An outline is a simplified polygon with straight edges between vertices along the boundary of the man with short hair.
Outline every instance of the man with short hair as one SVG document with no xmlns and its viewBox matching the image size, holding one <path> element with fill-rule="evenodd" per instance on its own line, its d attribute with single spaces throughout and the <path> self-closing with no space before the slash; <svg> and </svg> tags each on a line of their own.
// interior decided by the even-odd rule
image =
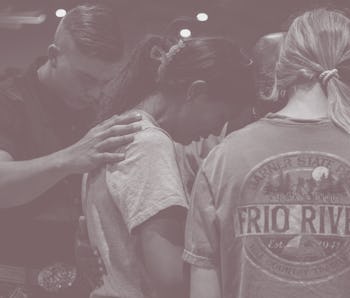
<svg viewBox="0 0 350 298">
<path fill-rule="evenodd" d="M 29 288 L 33 297 L 71 297 L 78 298 L 82 296 L 74 289 L 75 268 L 67 264 L 73 264 L 73 243 L 79 211 L 80 195 L 80 174 L 90 171 L 108 162 L 114 162 L 124 159 L 123 155 L 114 150 L 133 140 L 132 133 L 140 129 L 138 124 L 131 123 L 141 119 L 139 115 L 133 115 L 127 118 L 115 116 L 87 131 L 93 120 L 93 111 L 97 104 L 103 87 L 117 73 L 123 47 L 115 13 L 110 7 L 99 4 L 85 4 L 72 9 L 61 21 L 56 31 L 54 43 L 48 47 L 48 57 L 37 61 L 23 74 L 1 83 L 0 88 L 0 284 L 0 296 L 27 297 Z M 21 285 L 14 294 L 12 284 Z M 56 262 L 65 262 L 52 267 L 48 266 Z"/>
</svg>

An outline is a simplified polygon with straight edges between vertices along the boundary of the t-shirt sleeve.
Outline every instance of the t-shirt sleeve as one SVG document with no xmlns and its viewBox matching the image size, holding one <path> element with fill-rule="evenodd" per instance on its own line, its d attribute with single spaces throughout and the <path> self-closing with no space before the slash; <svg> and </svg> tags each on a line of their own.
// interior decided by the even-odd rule
<svg viewBox="0 0 350 298">
<path fill-rule="evenodd" d="M 136 134 L 134 142 L 126 147 L 126 160 L 107 167 L 106 176 L 107 186 L 113 200 L 122 215 L 129 232 L 159 212 L 169 207 L 176 206 L 188 207 L 186 195 L 176 160 L 174 145 L 170 138 L 163 131 L 153 128 L 148 128 Z"/>
<path fill-rule="evenodd" d="M 16 99 L 12 98 L 10 93 L 4 90 L 0 90 L 0 150 L 3 150 L 9 153 L 12 157 L 16 158 L 18 149 L 18 139 L 21 133 L 21 122 L 23 119 L 21 112 L 19 103 Z"/>
<path fill-rule="evenodd" d="M 218 263 L 218 234 L 216 231 L 216 209 L 211 188 L 205 172 L 202 167 L 198 173 L 195 181 L 191 197 L 191 202 L 186 224 L 185 241 L 185 248 L 183 258 L 186 262 L 196 266 L 210 269 L 216 267 Z"/>
</svg>

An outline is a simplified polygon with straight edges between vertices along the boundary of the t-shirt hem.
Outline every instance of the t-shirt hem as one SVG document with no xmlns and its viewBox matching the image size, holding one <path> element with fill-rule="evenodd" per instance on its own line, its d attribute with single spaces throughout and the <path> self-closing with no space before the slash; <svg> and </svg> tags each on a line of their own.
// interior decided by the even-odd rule
<svg viewBox="0 0 350 298">
<path fill-rule="evenodd" d="M 152 217 L 161 211 L 167 208 L 174 206 L 180 206 L 185 208 L 188 209 L 188 206 L 186 202 L 185 203 L 186 198 L 181 198 L 184 202 L 179 201 L 180 197 L 176 196 L 172 196 L 168 198 L 167 198 L 156 204 L 154 204 L 141 213 L 131 219 L 127 225 L 130 234 L 134 228 L 140 225 L 150 218 Z"/>
<path fill-rule="evenodd" d="M 213 269 L 216 267 L 214 262 L 210 259 L 209 258 L 197 255 L 185 249 L 182 256 L 183 260 L 188 263 L 195 266 L 204 268 L 209 269 Z"/>
</svg>

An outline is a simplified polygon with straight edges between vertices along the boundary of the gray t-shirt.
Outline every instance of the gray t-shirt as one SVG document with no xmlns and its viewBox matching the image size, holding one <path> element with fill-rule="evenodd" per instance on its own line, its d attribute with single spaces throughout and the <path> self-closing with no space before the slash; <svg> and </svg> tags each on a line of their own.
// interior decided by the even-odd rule
<svg viewBox="0 0 350 298">
<path fill-rule="evenodd" d="M 204 162 L 195 181 L 186 229 L 186 239 L 184 259 L 194 266 L 217 269 L 220 274 L 222 298 L 292 298 L 296 297 L 319 298 L 348 298 L 350 290 L 350 137 L 329 120 L 323 119 L 312 121 L 285 118 L 273 114 L 230 135 L 212 151 Z"/>
<path fill-rule="evenodd" d="M 133 232 L 135 228 L 161 211 L 172 206 L 181 206 L 187 208 L 187 198 L 178 167 L 173 142 L 166 132 L 159 128 L 156 123 L 150 115 L 143 113 L 143 118 L 141 122 L 143 130 L 136 134 L 134 142 L 125 147 L 126 157 L 124 161 L 108 166 L 88 175 L 86 188 L 83 192 L 83 203 L 85 207 L 89 236 L 92 246 L 97 248 L 105 265 L 107 272 L 103 277 L 103 286 L 92 292 L 91 297 L 147 298 L 155 297 L 152 284 L 147 276 L 139 250 L 138 239 Z"/>
</svg>

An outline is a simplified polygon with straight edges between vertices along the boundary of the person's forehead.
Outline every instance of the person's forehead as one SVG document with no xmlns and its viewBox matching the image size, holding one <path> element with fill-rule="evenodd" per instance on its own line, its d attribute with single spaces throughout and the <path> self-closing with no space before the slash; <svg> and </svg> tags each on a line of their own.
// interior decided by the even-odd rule
<svg viewBox="0 0 350 298">
<path fill-rule="evenodd" d="M 92 57 L 85 54 L 81 52 L 78 48 L 70 35 L 67 31 L 63 31 L 61 40 L 60 45 L 66 58 L 73 69 L 77 71 L 93 77 L 99 80 L 105 80 L 109 79 L 115 75 L 119 65 L 118 61 L 106 61 L 100 58 L 96 57 Z"/>
<path fill-rule="evenodd" d="M 71 52 L 68 58 L 70 63 L 76 72 L 84 74 L 93 77 L 101 81 L 108 80 L 114 76 L 116 76 L 119 63 L 111 61 L 105 61 L 101 59 L 94 57 L 90 57 L 83 54 L 78 51 L 73 51 L 75 52 Z"/>
</svg>

